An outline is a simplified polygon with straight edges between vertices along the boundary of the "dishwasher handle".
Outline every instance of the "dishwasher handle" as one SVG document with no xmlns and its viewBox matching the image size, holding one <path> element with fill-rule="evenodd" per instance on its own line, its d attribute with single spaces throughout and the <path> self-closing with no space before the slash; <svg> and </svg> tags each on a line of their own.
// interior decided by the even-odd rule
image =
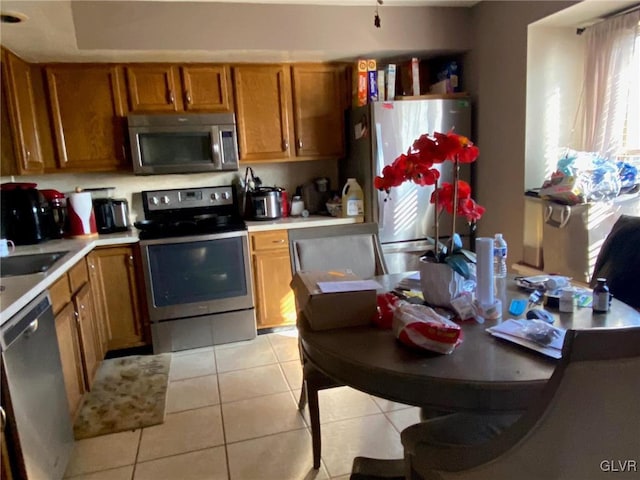
<svg viewBox="0 0 640 480">
<path fill-rule="evenodd" d="M 38 319 L 48 310 L 52 309 L 50 300 L 47 290 L 38 296 L 25 307 L 16 314 L 0 328 L 0 349 L 3 351 L 7 350 L 14 342 L 24 334 L 28 336 L 32 335 L 38 328 Z"/>
</svg>

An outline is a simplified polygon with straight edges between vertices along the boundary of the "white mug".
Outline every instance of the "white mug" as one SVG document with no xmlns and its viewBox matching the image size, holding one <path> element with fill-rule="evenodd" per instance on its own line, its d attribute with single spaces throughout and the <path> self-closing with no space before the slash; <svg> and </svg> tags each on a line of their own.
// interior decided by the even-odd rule
<svg viewBox="0 0 640 480">
<path fill-rule="evenodd" d="M 0 257 L 5 257 L 7 256 L 15 250 L 15 245 L 13 241 L 5 239 L 0 239 Z"/>
</svg>

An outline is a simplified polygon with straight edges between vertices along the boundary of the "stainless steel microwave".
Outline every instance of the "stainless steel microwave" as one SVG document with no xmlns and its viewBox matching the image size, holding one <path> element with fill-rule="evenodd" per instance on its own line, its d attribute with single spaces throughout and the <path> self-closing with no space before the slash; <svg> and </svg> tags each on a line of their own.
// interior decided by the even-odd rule
<svg viewBox="0 0 640 480">
<path fill-rule="evenodd" d="M 192 114 L 161 114 L 149 115 L 129 114 L 128 119 L 129 137 L 134 173 L 140 175 L 183 173 L 194 173 L 238 170 L 238 152 L 235 113 L 209 114 Z"/>
</svg>

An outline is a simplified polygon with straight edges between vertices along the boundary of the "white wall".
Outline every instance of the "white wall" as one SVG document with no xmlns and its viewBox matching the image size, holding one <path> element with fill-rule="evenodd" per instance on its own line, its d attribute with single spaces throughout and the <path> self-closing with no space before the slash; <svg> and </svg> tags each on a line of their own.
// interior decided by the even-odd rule
<svg viewBox="0 0 640 480">
<path fill-rule="evenodd" d="M 560 149 L 564 147 L 576 148 L 579 143 L 578 132 L 574 132 L 577 112 L 583 84 L 584 50 L 584 36 L 577 35 L 575 27 L 548 27 L 533 25 L 529 27 L 527 55 L 526 127 L 525 172 L 525 189 L 540 187 L 555 169 Z"/>
<path fill-rule="evenodd" d="M 554 2 L 484 1 L 472 8 L 473 47 L 468 57 L 469 63 L 466 67 L 469 88 L 474 100 L 476 133 L 474 137 L 481 151 L 476 167 L 477 179 L 474 194 L 477 201 L 488 210 L 478 224 L 478 233 L 482 236 L 492 236 L 496 232 L 502 232 L 509 244 L 509 263 L 517 262 L 522 258 L 523 252 L 525 164 L 527 55 L 527 33 L 529 24 L 576 2 Z"/>
</svg>

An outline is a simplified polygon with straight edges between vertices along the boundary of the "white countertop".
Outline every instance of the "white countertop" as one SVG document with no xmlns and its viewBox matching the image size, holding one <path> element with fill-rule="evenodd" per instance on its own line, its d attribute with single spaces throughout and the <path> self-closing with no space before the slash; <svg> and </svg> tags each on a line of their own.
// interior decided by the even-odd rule
<svg viewBox="0 0 640 480">
<path fill-rule="evenodd" d="M 23 246 L 17 246 L 12 256 L 66 251 L 68 253 L 54 264 L 48 271 L 41 273 L 0 278 L 0 284 L 3 288 L 0 292 L 0 326 L 63 275 L 74 265 L 96 247 L 102 246 L 134 243 L 138 242 L 137 231 L 133 230 L 127 232 L 111 234 L 85 239 L 63 239 L 46 241 L 40 244 Z"/>
<path fill-rule="evenodd" d="M 0 278 L 0 284 L 3 288 L 0 292 L 0 326 L 68 271 L 74 265 L 96 247 L 135 243 L 139 241 L 137 229 L 133 229 L 127 232 L 102 235 L 97 237 L 85 239 L 63 239 L 46 241 L 40 244 L 24 246 L 18 246 L 11 255 L 22 255 L 58 252 L 64 251 L 68 253 L 53 265 L 47 272 L 34 274 Z M 305 217 L 289 217 L 271 221 L 245 221 L 249 232 L 336 225 L 363 222 L 361 217 L 340 218 L 316 215 Z"/>
<path fill-rule="evenodd" d="M 311 215 L 308 217 L 289 217 L 273 220 L 246 221 L 249 232 L 253 232 L 275 230 L 299 228 L 306 228 L 322 226 L 327 226 L 345 224 L 360 223 L 364 222 L 362 217 L 347 217 L 347 218 L 316 215 Z"/>
</svg>

